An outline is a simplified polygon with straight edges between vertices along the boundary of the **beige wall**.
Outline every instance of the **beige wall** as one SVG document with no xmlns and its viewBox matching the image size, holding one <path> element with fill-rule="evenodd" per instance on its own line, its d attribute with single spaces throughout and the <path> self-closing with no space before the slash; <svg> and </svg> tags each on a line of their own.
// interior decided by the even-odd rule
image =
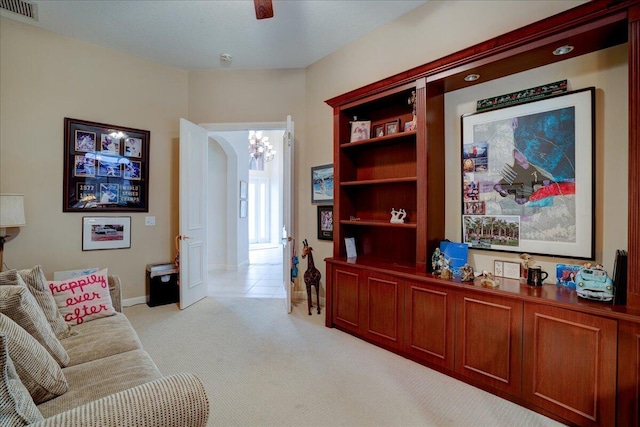
<svg viewBox="0 0 640 427">
<path fill-rule="evenodd" d="M 148 263 L 171 261 L 174 254 L 170 225 L 177 215 L 172 179 L 175 175 L 171 158 L 173 139 L 178 137 L 180 117 L 187 117 L 188 73 L 182 71 L 40 30 L 32 26 L 0 18 L 0 192 L 24 193 L 27 224 L 16 238 L 5 245 L 5 263 L 12 268 L 26 268 L 40 263 L 49 277 L 55 271 L 96 266 L 109 268 L 110 273 L 121 275 L 124 299 L 145 295 L 145 268 Z M 81 247 L 83 213 L 62 213 L 63 162 L 63 121 L 65 117 L 81 119 L 141 129 L 150 130 L 150 172 L 151 188 L 149 213 L 105 214 L 132 216 L 131 249 L 82 252 Z M 145 226 L 145 215 L 156 216 L 156 226 Z"/>
</svg>

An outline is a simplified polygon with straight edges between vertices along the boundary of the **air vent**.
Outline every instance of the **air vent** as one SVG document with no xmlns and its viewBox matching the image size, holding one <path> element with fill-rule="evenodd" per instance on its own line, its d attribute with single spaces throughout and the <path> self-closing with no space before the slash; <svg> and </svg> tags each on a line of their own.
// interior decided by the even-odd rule
<svg viewBox="0 0 640 427">
<path fill-rule="evenodd" d="M 23 0 L 0 0 L 0 9 L 6 10 L 37 21 L 37 5 Z"/>
</svg>

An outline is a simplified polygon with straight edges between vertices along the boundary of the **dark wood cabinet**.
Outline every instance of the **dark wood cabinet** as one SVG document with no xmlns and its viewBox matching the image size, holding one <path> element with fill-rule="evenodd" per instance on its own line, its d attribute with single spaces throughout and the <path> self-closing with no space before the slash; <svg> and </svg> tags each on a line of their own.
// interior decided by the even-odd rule
<svg viewBox="0 0 640 427">
<path fill-rule="evenodd" d="M 575 8 L 326 101 L 334 110 L 334 233 L 333 256 L 327 259 L 326 326 L 335 327 L 570 424 L 581 425 L 640 425 L 640 179 L 640 11 L 640 0 L 593 0 Z M 483 289 L 478 284 L 443 280 L 428 274 L 428 257 L 444 237 L 445 222 L 445 95 L 453 91 L 624 43 L 628 44 L 629 104 L 629 136 L 628 285 L 626 306 L 614 306 L 581 300 L 572 291 L 551 286 L 534 287 L 503 281 L 498 289 Z M 354 119 L 371 121 L 372 127 L 398 120 L 401 132 L 350 143 L 351 123 Z M 344 238 L 354 237 L 359 256 L 347 263 Z M 407 220 L 401 224 L 389 223 L 391 208 L 407 210 Z M 562 58 L 551 53 L 557 46 L 574 45 L 573 53 Z M 408 101 L 415 96 L 416 129 L 404 131 L 404 124 L 413 119 L 413 107 Z M 481 74 L 481 80 L 465 81 L 468 74 Z M 446 191 L 459 191 L 448 185 Z"/>
<path fill-rule="evenodd" d="M 450 370 L 454 369 L 455 315 L 455 294 L 453 290 L 414 281 L 407 281 L 405 287 L 405 324 L 404 351 L 413 358 L 434 366 L 439 366 Z"/>
<path fill-rule="evenodd" d="M 575 424 L 587 426 L 592 425 L 611 426 L 615 425 L 617 324 L 615 320 L 539 304 L 524 303 L 524 362 L 523 397 L 534 405 L 548 410 Z"/>
<path fill-rule="evenodd" d="M 618 390 L 617 407 L 617 423 L 621 426 L 636 426 L 640 425 L 640 322 L 634 322 L 622 320 L 618 322 L 618 371 L 617 378 L 618 382 L 617 386 Z"/>
<path fill-rule="evenodd" d="M 489 295 L 482 295 L 459 292 L 456 302 L 456 335 L 455 368 L 458 373 L 492 387 L 509 393 L 515 396 L 520 394 L 522 368 L 522 301 Z"/>
</svg>

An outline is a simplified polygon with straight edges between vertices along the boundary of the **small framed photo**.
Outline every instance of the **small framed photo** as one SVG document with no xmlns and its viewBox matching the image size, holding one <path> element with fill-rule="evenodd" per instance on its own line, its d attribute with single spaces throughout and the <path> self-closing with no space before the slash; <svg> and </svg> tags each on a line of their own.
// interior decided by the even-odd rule
<svg viewBox="0 0 640 427">
<path fill-rule="evenodd" d="M 248 207 L 248 201 L 244 199 L 242 199 L 241 201 L 240 199 L 239 217 L 241 218 L 245 218 L 247 217 Z"/>
<path fill-rule="evenodd" d="M 317 236 L 319 240 L 333 240 L 333 206 L 317 206 L 317 217 L 318 221 L 317 224 L 318 229 L 317 232 Z"/>
<path fill-rule="evenodd" d="M 241 179 L 240 184 L 240 199 L 247 199 L 248 197 L 248 185 L 246 181 L 242 181 Z"/>
<path fill-rule="evenodd" d="M 351 123 L 351 135 L 350 142 L 365 140 L 370 138 L 370 133 L 371 121 L 355 121 Z"/>
<path fill-rule="evenodd" d="M 374 126 L 373 135 L 375 138 L 381 137 L 385 135 L 384 129 L 384 125 L 376 125 L 378 126 Z"/>
<path fill-rule="evenodd" d="M 520 270 L 521 266 L 520 263 L 507 261 L 495 260 L 494 263 L 494 276 L 507 278 L 514 279 L 520 279 Z"/>
<path fill-rule="evenodd" d="M 503 261 L 499 261 L 495 260 L 494 263 L 494 276 L 498 277 L 502 277 L 503 275 Z"/>
<path fill-rule="evenodd" d="M 404 130 L 405 132 L 410 131 L 414 131 L 415 129 L 415 124 L 413 120 L 412 121 L 406 122 L 404 126 Z"/>
<path fill-rule="evenodd" d="M 334 168 L 333 164 L 327 164 L 329 165 L 315 166 L 311 168 L 311 189 L 312 187 L 311 200 L 311 204 L 328 204 L 333 203 L 333 199 L 334 193 L 333 189 L 334 177 Z"/>
<path fill-rule="evenodd" d="M 131 247 L 131 217 L 83 217 L 82 246 L 82 251 L 113 249 L 125 249 Z"/>
<path fill-rule="evenodd" d="M 390 135 L 395 134 L 399 132 L 400 125 L 400 121 L 398 118 L 397 120 L 390 122 L 386 123 L 385 126 L 385 133 L 386 135 Z"/>
</svg>

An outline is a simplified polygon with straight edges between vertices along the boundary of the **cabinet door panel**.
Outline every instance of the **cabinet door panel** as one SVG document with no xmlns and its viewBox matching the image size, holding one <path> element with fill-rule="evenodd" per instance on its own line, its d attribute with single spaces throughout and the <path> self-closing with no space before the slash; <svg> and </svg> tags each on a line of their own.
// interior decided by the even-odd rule
<svg viewBox="0 0 640 427">
<path fill-rule="evenodd" d="M 618 327 L 618 425 L 640 426 L 640 324 L 620 321 Z"/>
<path fill-rule="evenodd" d="M 524 366 L 526 374 L 523 380 L 523 397 L 536 405 L 549 410 L 578 425 L 615 425 L 616 362 L 617 330 L 617 321 L 548 306 L 533 304 L 525 304 L 525 317 Z"/>
<path fill-rule="evenodd" d="M 372 274 L 367 277 L 365 304 L 366 310 L 366 335 L 369 339 L 394 348 L 399 348 L 401 344 L 401 311 L 402 292 L 400 280 L 392 277 Z"/>
<path fill-rule="evenodd" d="M 455 307 L 454 295 L 452 291 L 442 288 L 407 282 L 405 289 L 405 308 L 406 312 L 405 341 L 404 347 L 405 351 L 429 363 L 438 365 L 453 370 L 454 321 Z"/>
<path fill-rule="evenodd" d="M 458 372 L 483 383 L 517 396 L 520 395 L 521 378 L 522 314 L 522 302 L 504 298 L 486 296 L 466 295 L 460 295 L 456 308 L 457 324 L 455 365 Z"/>
<path fill-rule="evenodd" d="M 335 268 L 333 280 L 333 301 L 334 321 L 335 325 L 354 332 L 358 332 L 360 325 L 360 318 L 359 314 L 360 308 L 359 299 L 360 287 L 362 272 L 355 270 L 353 271 L 341 268 Z"/>
</svg>

